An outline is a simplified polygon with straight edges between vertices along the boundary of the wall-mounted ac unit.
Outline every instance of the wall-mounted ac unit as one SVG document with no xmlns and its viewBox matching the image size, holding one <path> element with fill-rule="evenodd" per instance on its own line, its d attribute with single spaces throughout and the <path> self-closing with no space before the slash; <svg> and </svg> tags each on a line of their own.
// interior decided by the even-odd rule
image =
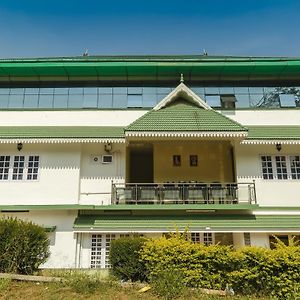
<svg viewBox="0 0 300 300">
<path fill-rule="evenodd" d="M 102 162 L 102 158 L 101 155 L 91 155 L 91 163 L 101 163 Z"/>
<path fill-rule="evenodd" d="M 102 155 L 102 164 L 109 164 L 113 162 L 113 156 L 111 155 Z"/>
</svg>

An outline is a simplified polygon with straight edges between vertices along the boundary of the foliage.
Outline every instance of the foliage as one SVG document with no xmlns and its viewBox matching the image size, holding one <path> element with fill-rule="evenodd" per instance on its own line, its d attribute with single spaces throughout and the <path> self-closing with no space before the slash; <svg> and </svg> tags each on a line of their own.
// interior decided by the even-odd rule
<svg viewBox="0 0 300 300">
<path fill-rule="evenodd" d="M 6 292 L 10 286 L 11 284 L 11 279 L 9 278 L 1 278 L 0 281 L 0 295 L 6 293 Z"/>
<path fill-rule="evenodd" d="M 112 241 L 110 251 L 110 261 L 112 268 L 113 275 L 123 280 L 139 281 L 144 281 L 146 277 L 146 271 L 144 263 L 140 261 L 139 253 L 144 243 L 145 239 L 135 235 L 131 236 L 125 237 Z"/>
<path fill-rule="evenodd" d="M 89 275 L 83 272 L 73 272 L 68 276 L 67 285 L 69 286 L 75 291 L 78 293 L 92 293 L 96 291 L 100 284 L 100 282 L 97 276 Z"/>
<path fill-rule="evenodd" d="M 186 287 L 184 283 L 184 275 L 181 271 L 177 270 L 170 270 L 166 269 L 151 278 L 151 283 L 153 287 L 154 292 L 158 295 L 162 297 L 167 300 L 174 299 L 177 297 L 181 296 L 186 291 Z"/>
<path fill-rule="evenodd" d="M 4 219 L 0 219 L 0 272 L 6 272 L 26 274 L 31 274 L 38 269 L 39 266 L 46 261 L 49 256 L 49 242 L 47 234 L 43 228 L 35 224 L 14 218 L 6 218 Z"/>
<path fill-rule="evenodd" d="M 236 250 L 228 246 L 215 245 L 207 246 L 193 243 L 184 236 L 180 235 L 174 235 L 169 238 L 162 237 L 158 239 L 153 239 L 146 241 L 140 253 L 142 259 L 145 263 L 147 271 L 151 277 L 155 277 L 166 269 L 171 270 L 180 270 L 184 276 L 183 281 L 187 286 L 196 287 L 218 289 L 225 289 L 227 283 L 238 293 L 251 295 L 270 295 L 275 298 L 284 299 L 294 299 L 300 296 L 300 247 L 295 245 L 287 246 L 279 243 L 275 250 L 258 247 L 246 247 Z"/>
</svg>

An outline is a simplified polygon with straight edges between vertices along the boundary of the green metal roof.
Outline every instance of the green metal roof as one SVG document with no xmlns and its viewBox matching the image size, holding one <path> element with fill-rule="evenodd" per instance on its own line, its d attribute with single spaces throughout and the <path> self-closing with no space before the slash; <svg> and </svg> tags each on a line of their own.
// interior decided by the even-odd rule
<svg viewBox="0 0 300 300">
<path fill-rule="evenodd" d="M 279 230 L 281 229 L 300 230 L 300 215 L 266 215 L 268 216 L 261 215 L 257 216 L 251 215 L 199 215 L 194 215 L 161 216 L 154 215 L 150 216 L 135 216 L 129 215 L 125 216 L 117 215 L 106 215 L 80 216 L 76 218 L 74 225 L 75 229 L 98 230 L 103 231 L 144 231 L 142 230 L 167 231 L 174 230 L 175 227 L 181 230 L 185 229 L 188 226 L 190 230 L 222 230 L 231 231 L 243 229 L 244 230 Z"/>
<path fill-rule="evenodd" d="M 248 135 L 247 139 L 261 139 L 272 140 L 272 139 L 289 140 L 300 139 L 300 126 L 247 126 L 248 130 Z"/>
<path fill-rule="evenodd" d="M 135 121 L 126 128 L 125 131 L 197 131 L 247 131 L 247 129 L 238 123 L 219 113 L 213 110 L 204 109 L 184 101 L 177 101 L 159 110 L 152 110 L 147 113 Z"/>
<path fill-rule="evenodd" d="M 74 127 L 67 127 L 62 126 L 58 127 L 54 126 L 46 126 L 42 127 L 36 126 L 20 126 L 16 127 L 0 126 L 0 138 L 5 139 L 11 139 L 20 138 L 24 139 L 29 138 L 124 138 L 124 127 L 92 127 L 88 126 Z"/>
<path fill-rule="evenodd" d="M 140 78 L 144 80 L 171 80 L 178 81 L 182 72 L 186 80 L 262 80 L 299 80 L 300 72 L 300 58 L 274 57 L 249 57 L 186 55 L 165 56 L 89 56 L 53 58 L 15 59 L 4 59 L 0 60 L 0 77 L 4 77 L 12 79 L 15 77 L 35 77 L 42 81 L 44 77 L 81 77 L 98 77 L 102 80 L 108 79 L 133 80 Z"/>
</svg>

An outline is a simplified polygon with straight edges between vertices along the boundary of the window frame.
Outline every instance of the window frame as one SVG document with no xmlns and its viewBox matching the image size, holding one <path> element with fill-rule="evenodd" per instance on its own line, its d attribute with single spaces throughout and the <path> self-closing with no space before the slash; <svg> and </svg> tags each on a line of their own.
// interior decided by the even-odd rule
<svg viewBox="0 0 300 300">
<path fill-rule="evenodd" d="M 296 178 L 293 178 L 293 176 L 291 160 L 292 157 L 298 157 L 300 162 L 300 154 L 290 154 L 286 155 L 280 154 L 262 154 L 258 157 L 260 157 L 260 165 L 261 175 L 263 180 L 267 180 L 288 181 L 293 181 L 300 180 L 300 175 L 296 172 Z M 281 178 L 277 175 L 281 175 L 283 174 L 278 174 L 278 170 L 277 165 L 278 161 L 276 161 L 276 157 L 284 157 L 286 166 L 287 173 L 287 178 Z M 265 157 L 271 157 L 271 163 L 273 178 L 264 178 L 265 173 L 263 171 L 264 167 L 263 166 L 263 162 L 262 158 Z"/>
</svg>

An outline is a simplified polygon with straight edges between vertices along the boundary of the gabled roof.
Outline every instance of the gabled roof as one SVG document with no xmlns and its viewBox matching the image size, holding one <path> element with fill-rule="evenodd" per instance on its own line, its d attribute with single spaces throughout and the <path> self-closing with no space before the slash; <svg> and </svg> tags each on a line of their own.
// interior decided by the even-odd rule
<svg viewBox="0 0 300 300">
<path fill-rule="evenodd" d="M 139 136 L 143 135 L 152 136 L 167 136 L 172 133 L 173 137 L 175 132 L 182 134 L 182 136 L 225 136 L 240 136 L 246 136 L 247 129 L 240 124 L 215 111 L 185 85 L 181 82 L 180 85 L 168 95 L 150 111 L 125 128 L 126 136 Z"/>
</svg>

